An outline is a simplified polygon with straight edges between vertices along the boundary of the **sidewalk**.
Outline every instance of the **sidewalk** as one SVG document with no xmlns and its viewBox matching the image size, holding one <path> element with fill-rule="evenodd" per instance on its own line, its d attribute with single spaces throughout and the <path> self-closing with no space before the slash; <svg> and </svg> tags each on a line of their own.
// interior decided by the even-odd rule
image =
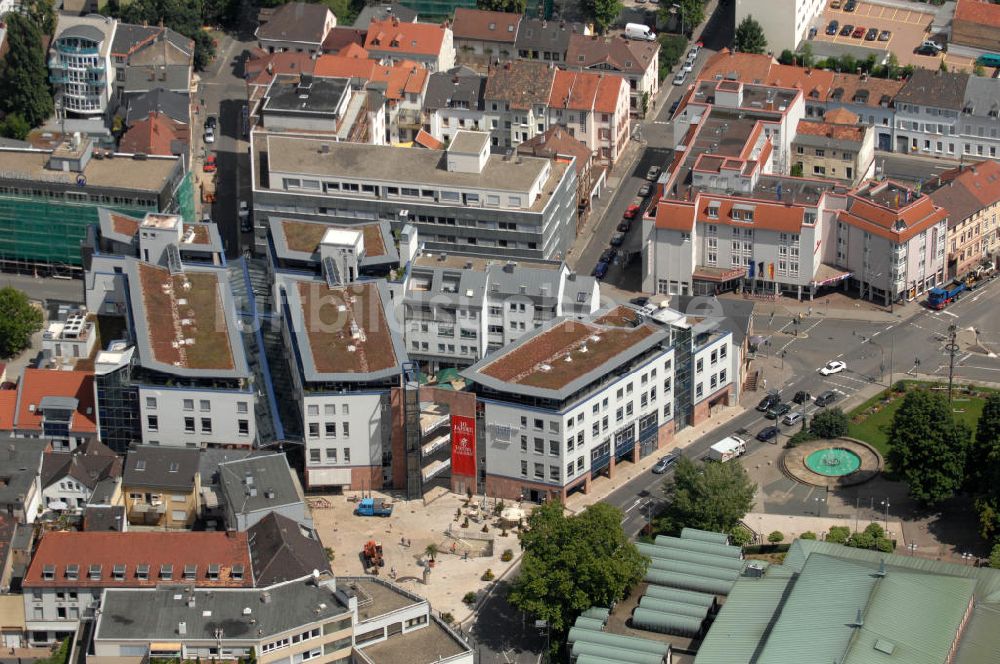
<svg viewBox="0 0 1000 664">
<path fill-rule="evenodd" d="M 649 455 L 635 463 L 625 461 L 616 466 L 613 479 L 602 476 L 592 482 L 590 492 L 585 494 L 575 493 L 567 498 L 566 509 L 574 514 L 580 512 L 588 506 L 604 500 L 612 493 L 640 475 L 647 475 L 656 463 L 666 452 L 676 449 L 684 449 L 710 431 L 731 421 L 745 412 L 744 408 L 737 406 L 730 406 L 698 425 L 687 428 L 675 435 L 671 446 Z"/>
<path fill-rule="evenodd" d="M 799 301 L 790 297 L 780 297 L 774 300 L 760 300 L 753 298 L 745 298 L 756 303 L 755 315 L 758 319 L 762 316 L 770 316 L 773 312 L 776 316 L 791 317 L 798 315 L 815 318 L 830 318 L 844 320 L 860 320 L 868 322 L 882 322 L 891 323 L 906 319 L 922 310 L 922 305 L 916 301 L 893 305 L 891 312 L 888 308 L 871 302 L 859 300 L 851 296 L 840 293 L 833 293 L 816 298 L 812 301 L 806 300 Z M 726 292 L 718 297 L 726 299 L 745 299 L 742 295 Z"/>
</svg>

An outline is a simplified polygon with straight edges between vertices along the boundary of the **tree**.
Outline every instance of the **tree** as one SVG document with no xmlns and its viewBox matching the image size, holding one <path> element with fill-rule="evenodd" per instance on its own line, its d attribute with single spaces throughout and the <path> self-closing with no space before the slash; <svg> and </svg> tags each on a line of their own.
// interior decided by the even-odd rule
<svg viewBox="0 0 1000 664">
<path fill-rule="evenodd" d="M 1000 569 L 1000 543 L 997 543 L 992 549 L 989 558 L 989 567 L 996 569 Z"/>
<path fill-rule="evenodd" d="M 53 36 L 56 25 L 56 11 L 52 0 L 23 0 L 20 4 L 22 13 L 35 25 L 39 28 L 43 35 Z"/>
<path fill-rule="evenodd" d="M 660 43 L 659 58 L 659 75 L 661 80 L 667 76 L 669 72 L 679 61 L 684 55 L 687 49 L 687 39 L 679 35 L 667 34 L 661 34 L 658 38 Z"/>
<path fill-rule="evenodd" d="M 30 302 L 24 292 L 8 286 L 0 289 L 0 357 L 6 359 L 15 355 L 30 345 L 32 335 L 41 329 L 43 321 L 42 311 Z"/>
<path fill-rule="evenodd" d="M 987 398 L 976 427 L 976 433 L 968 455 L 966 477 L 966 487 L 976 495 L 975 505 L 980 521 L 981 534 L 988 539 L 1000 530 L 1000 393 L 992 393 Z"/>
<path fill-rule="evenodd" d="M 203 70 L 211 61 L 214 55 L 214 44 L 211 36 L 201 29 L 205 16 L 205 6 L 202 0 L 135 0 L 126 4 L 117 3 L 108 5 L 108 12 L 125 22 L 139 24 L 145 23 L 156 24 L 162 20 L 163 24 L 195 42 L 194 65 L 196 69 Z M 213 4 L 210 8 L 211 13 L 217 13 L 217 6 Z"/>
<path fill-rule="evenodd" d="M 528 529 L 519 536 L 523 553 L 520 573 L 513 584 L 507 599 L 513 606 L 524 611 L 535 619 L 547 621 L 554 635 L 561 635 L 568 630 L 577 616 L 591 606 L 608 606 L 624 597 L 627 591 L 641 580 L 648 562 L 624 534 L 621 525 L 622 511 L 603 502 L 592 505 L 577 515 L 566 516 L 561 503 L 554 500 L 534 510 L 528 521 Z M 552 642 L 560 641 L 553 635 Z"/>
<path fill-rule="evenodd" d="M 665 482 L 667 506 L 657 519 L 656 530 L 660 532 L 676 533 L 685 526 L 704 530 L 729 533 L 738 526 L 740 521 L 752 507 L 757 486 L 751 481 L 742 465 L 738 463 L 696 463 L 683 456 L 677 463 L 673 477 Z"/>
<path fill-rule="evenodd" d="M 683 33 L 688 35 L 692 34 L 694 30 L 704 19 L 704 2 L 701 0 L 676 0 L 679 7 L 679 16 L 677 16 L 678 26 L 678 30 Z M 671 5 L 665 3 L 660 10 L 660 20 L 665 24 L 673 20 L 676 15 L 675 10 Z"/>
<path fill-rule="evenodd" d="M 623 6 L 621 0 L 583 0 L 582 8 L 585 13 L 593 19 L 597 31 L 602 34 L 617 20 Z"/>
<path fill-rule="evenodd" d="M 826 537 L 827 542 L 843 544 L 848 540 L 851 534 L 849 528 L 845 526 L 832 526 L 829 530 Z"/>
<path fill-rule="evenodd" d="M 780 531 L 775 530 L 770 533 L 767 538 L 769 543 L 776 544 L 781 543 L 784 539 L 784 534 Z"/>
<path fill-rule="evenodd" d="M 848 435 L 849 428 L 849 420 L 846 414 L 840 408 L 822 409 L 814 415 L 810 425 L 810 430 L 816 437 L 829 439 Z"/>
<path fill-rule="evenodd" d="M 527 5 L 527 0 L 477 0 L 477 8 L 485 10 L 522 14 L 526 11 Z"/>
<path fill-rule="evenodd" d="M 9 113 L 0 126 L 0 133 L 5 137 L 20 140 L 24 140 L 27 136 L 31 128 L 23 116 L 17 113 Z"/>
<path fill-rule="evenodd" d="M 906 394 L 892 421 L 889 434 L 890 451 L 887 459 L 908 485 L 910 495 L 924 505 L 932 506 L 952 496 L 963 484 L 966 459 L 971 431 L 965 424 L 954 420 L 947 399 L 942 395 L 923 390 L 914 390 Z"/>
<path fill-rule="evenodd" d="M 7 61 L 0 77 L 0 102 L 7 113 L 19 113 L 31 127 L 38 126 L 54 112 L 54 104 L 48 80 L 48 73 L 42 35 L 37 25 L 23 15 L 11 12 L 7 16 Z"/>
<path fill-rule="evenodd" d="M 802 533 L 799 537 L 799 539 L 806 540 L 817 540 L 816 533 L 811 531 L 807 531 Z"/>
<path fill-rule="evenodd" d="M 767 46 L 767 41 L 761 26 L 752 16 L 746 16 L 736 29 L 734 43 L 736 50 L 740 52 L 759 54 L 765 53 Z"/>
</svg>

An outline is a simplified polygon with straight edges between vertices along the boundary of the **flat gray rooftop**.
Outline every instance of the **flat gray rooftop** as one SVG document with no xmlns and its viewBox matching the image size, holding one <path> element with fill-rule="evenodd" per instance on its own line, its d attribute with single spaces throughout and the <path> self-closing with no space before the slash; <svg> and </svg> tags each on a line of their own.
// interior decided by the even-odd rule
<svg viewBox="0 0 1000 664">
<path fill-rule="evenodd" d="M 338 581 L 338 588 L 344 592 L 352 591 L 357 595 L 358 603 L 358 620 L 363 622 L 405 607 L 411 606 L 423 601 L 415 596 L 408 595 L 390 586 L 371 579 L 356 577 L 340 577 Z"/>
<path fill-rule="evenodd" d="M 273 81 L 267 93 L 264 110 L 318 113 L 334 113 L 340 104 L 348 87 L 348 80 L 343 78 L 322 77 L 312 78 L 304 84 L 300 83 L 300 76 L 296 75 L 279 74 Z"/>
<path fill-rule="evenodd" d="M 117 157 L 113 159 L 91 159 L 85 168 L 86 186 L 145 191 L 158 193 L 165 187 L 178 163 L 177 158 L 150 157 L 141 161 L 127 157 Z M 46 168 L 50 156 L 48 151 L 0 149 L 0 181 L 51 182 L 76 186 L 78 173 L 50 170 Z"/>
<path fill-rule="evenodd" d="M 404 634 L 393 636 L 384 641 L 361 649 L 376 664 L 396 664 L 400 662 L 411 664 L 429 664 L 458 655 L 469 650 L 437 622 L 432 620 L 426 627 Z"/>
<path fill-rule="evenodd" d="M 475 154 L 479 154 L 489 141 L 489 134 L 485 132 L 457 131 L 450 143 L 448 150 L 460 153 Z"/>
<path fill-rule="evenodd" d="M 142 590 L 110 590 L 106 592 L 102 613 L 97 623 L 95 640 L 134 639 L 172 641 L 179 637 L 179 624 L 184 622 L 186 638 L 216 640 L 215 629 L 224 629 L 223 640 L 257 638 L 256 630 L 263 630 L 262 636 L 280 633 L 298 627 L 342 615 L 348 612 L 328 587 L 315 585 L 311 578 L 273 586 L 267 589 L 212 590 L 194 590 L 195 606 L 187 606 L 188 591 L 182 586 Z M 265 592 L 270 594 L 269 602 L 264 600 Z M 245 608 L 250 608 L 250 614 L 245 614 Z"/>
<path fill-rule="evenodd" d="M 346 178 L 352 180 L 362 179 L 397 184 L 432 185 L 445 187 L 486 189 L 524 193 L 530 189 L 548 164 L 545 159 L 532 157 L 522 157 L 508 161 L 501 156 L 490 155 L 482 173 L 449 172 L 446 168 L 446 153 L 439 151 L 338 142 L 317 138 L 279 136 L 267 135 L 269 172 Z M 553 163 L 551 178 L 560 176 L 566 165 Z M 328 146 L 328 152 L 323 152 L 323 145 Z"/>
</svg>

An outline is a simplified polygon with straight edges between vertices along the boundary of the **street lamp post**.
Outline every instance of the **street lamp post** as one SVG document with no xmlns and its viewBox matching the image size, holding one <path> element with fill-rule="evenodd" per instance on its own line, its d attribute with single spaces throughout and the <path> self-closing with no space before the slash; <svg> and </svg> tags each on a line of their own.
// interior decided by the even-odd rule
<svg viewBox="0 0 1000 664">
<path fill-rule="evenodd" d="M 957 326 L 953 324 L 948 327 L 949 337 L 949 342 L 945 345 L 945 349 L 949 354 L 949 369 L 948 392 L 949 404 L 952 404 L 953 394 L 953 387 L 954 367 L 955 357 L 959 347 L 956 342 Z"/>
<path fill-rule="evenodd" d="M 681 25 L 681 34 L 683 35 L 685 34 L 684 25 L 684 16 L 682 6 L 675 3 L 671 5 L 672 9 L 675 9 L 678 16 L 679 16 Z"/>
<path fill-rule="evenodd" d="M 885 531 L 888 532 L 888 510 L 890 506 L 890 503 L 888 499 L 886 499 L 880 502 L 884 507 L 884 513 Z"/>
<path fill-rule="evenodd" d="M 911 557 L 913 556 L 915 551 L 917 548 L 917 544 L 912 542 L 907 545 L 907 548 L 910 552 Z"/>
</svg>

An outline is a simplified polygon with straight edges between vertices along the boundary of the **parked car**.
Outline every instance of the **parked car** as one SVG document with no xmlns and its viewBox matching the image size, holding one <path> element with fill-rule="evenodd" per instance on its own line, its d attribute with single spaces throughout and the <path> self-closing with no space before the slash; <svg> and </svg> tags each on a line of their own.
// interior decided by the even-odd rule
<svg viewBox="0 0 1000 664">
<path fill-rule="evenodd" d="M 865 41 L 875 41 L 878 39 L 879 31 L 877 28 L 871 27 L 873 28 L 869 28 L 864 37 Z"/>
<path fill-rule="evenodd" d="M 827 376 L 839 373 L 843 371 L 847 368 L 845 362 L 837 360 L 828 362 L 824 367 L 822 367 L 819 371 L 822 375 Z"/>
<path fill-rule="evenodd" d="M 780 403 L 781 399 L 779 395 L 775 394 L 769 394 L 760 401 L 756 409 L 761 412 L 765 412 Z"/>
<path fill-rule="evenodd" d="M 598 263 L 595 267 L 593 272 L 593 276 L 599 280 L 603 279 L 606 275 L 609 267 L 609 263 L 603 261 Z"/>
<path fill-rule="evenodd" d="M 889 41 L 891 37 L 891 31 L 887 30 L 882 30 L 879 35 L 878 40 L 881 41 Z"/>
<path fill-rule="evenodd" d="M 645 198 L 649 196 L 652 191 L 653 184 L 649 183 L 644 183 L 638 191 L 638 196 Z"/>
<path fill-rule="evenodd" d="M 617 253 L 615 249 L 609 247 L 604 250 L 601 255 L 598 262 L 604 262 L 610 264 Z"/>
<path fill-rule="evenodd" d="M 757 440 L 764 442 L 768 442 L 775 438 L 779 435 L 780 431 L 779 427 L 775 426 L 768 426 L 761 430 L 756 436 Z"/>
<path fill-rule="evenodd" d="M 847 0 L 847 1 L 843 8 L 845 12 L 853 12 L 856 10 L 857 4 L 856 0 Z"/>
<path fill-rule="evenodd" d="M 842 9 L 841 8 L 841 4 L 840 0 L 833 0 L 830 4 L 830 8 L 836 10 Z"/>
<path fill-rule="evenodd" d="M 839 21 L 835 20 L 831 20 L 827 26 L 826 31 L 826 35 L 833 36 L 837 34 L 839 27 Z"/>
<path fill-rule="evenodd" d="M 205 161 L 203 165 L 203 171 L 207 173 L 213 173 L 217 171 L 216 155 L 212 154 L 206 155 Z"/>
<path fill-rule="evenodd" d="M 206 125 L 204 135 L 204 142 L 207 144 L 211 144 L 215 142 L 215 131 L 213 127 Z"/>
<path fill-rule="evenodd" d="M 815 27 L 811 27 L 809 30 L 808 35 L 808 39 L 812 40 L 813 39 L 814 39 L 818 32 L 818 29 Z"/>
<path fill-rule="evenodd" d="M 845 24 L 841 29 L 839 33 L 840 36 L 850 36 L 854 30 L 854 26 L 850 24 Z"/>
<path fill-rule="evenodd" d="M 915 49 L 915 53 L 919 55 L 930 56 L 936 56 L 939 52 L 938 50 L 930 46 L 922 45 Z"/>
<path fill-rule="evenodd" d="M 927 48 L 933 49 L 938 52 L 943 51 L 945 47 L 940 43 L 933 40 L 926 40 L 921 43 L 920 47 L 922 48 L 926 47 Z"/>
<path fill-rule="evenodd" d="M 206 128 L 210 128 L 214 130 L 217 128 L 218 122 L 216 116 L 208 116 L 205 124 Z"/>
<path fill-rule="evenodd" d="M 851 35 L 852 38 L 859 39 L 864 37 L 866 30 L 863 26 L 859 26 L 854 29 Z"/>
<path fill-rule="evenodd" d="M 671 105 L 668 112 L 669 116 L 673 117 L 673 115 L 676 111 L 680 103 L 680 100 L 675 100 Z"/>
<path fill-rule="evenodd" d="M 623 217 L 630 220 L 635 218 L 639 213 L 640 209 L 640 205 L 634 203 L 629 205 L 625 212 L 624 211 Z"/>
<path fill-rule="evenodd" d="M 826 391 L 817 396 L 814 403 L 819 407 L 825 407 L 838 399 L 838 394 L 831 390 L 830 391 Z"/>
<path fill-rule="evenodd" d="M 676 86 L 682 85 L 686 81 L 687 72 L 682 70 L 677 73 L 673 79 L 672 84 Z"/>
<path fill-rule="evenodd" d="M 610 242 L 611 246 L 615 247 L 619 247 L 624 243 L 625 237 L 624 233 L 618 232 L 611 237 Z"/>
<path fill-rule="evenodd" d="M 622 233 L 626 233 L 630 230 L 631 224 L 631 220 L 625 217 L 617 226 L 617 231 Z"/>
<path fill-rule="evenodd" d="M 811 402 L 812 398 L 809 392 L 805 391 L 798 391 L 794 396 L 792 401 L 796 404 L 801 405 L 801 404 Z"/>
<path fill-rule="evenodd" d="M 652 166 L 647 170 L 646 179 L 651 182 L 655 182 L 659 178 L 661 171 L 660 167 L 656 166 Z"/>
<path fill-rule="evenodd" d="M 779 402 L 765 413 L 765 417 L 768 419 L 777 420 L 790 411 L 792 406 L 787 403 Z"/>
<path fill-rule="evenodd" d="M 652 469 L 653 474 L 663 474 L 676 463 L 680 456 L 676 451 L 659 459 Z"/>
<path fill-rule="evenodd" d="M 804 418 L 801 412 L 795 411 L 797 412 L 790 412 L 782 419 L 782 423 L 789 426 L 794 425 L 801 421 Z"/>
<path fill-rule="evenodd" d="M 202 214 L 201 221 L 203 223 L 213 223 L 210 212 L 208 210 L 204 210 Z"/>
</svg>

